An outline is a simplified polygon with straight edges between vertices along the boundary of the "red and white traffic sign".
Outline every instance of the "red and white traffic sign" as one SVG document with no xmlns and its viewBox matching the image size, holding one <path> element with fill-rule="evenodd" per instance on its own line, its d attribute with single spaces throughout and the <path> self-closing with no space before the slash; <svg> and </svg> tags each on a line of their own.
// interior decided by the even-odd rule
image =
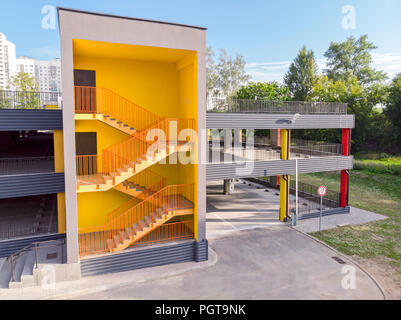
<svg viewBox="0 0 401 320">
<path fill-rule="evenodd" d="M 322 186 L 319 186 L 318 190 L 318 194 L 322 197 L 327 193 L 327 189 L 324 185 L 320 185 Z"/>
</svg>

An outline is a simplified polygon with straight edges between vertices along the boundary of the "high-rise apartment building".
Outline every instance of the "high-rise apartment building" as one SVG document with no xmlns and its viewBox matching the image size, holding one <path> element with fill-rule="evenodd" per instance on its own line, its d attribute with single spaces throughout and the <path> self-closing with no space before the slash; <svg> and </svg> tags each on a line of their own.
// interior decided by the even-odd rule
<svg viewBox="0 0 401 320">
<path fill-rule="evenodd" d="M 24 72 L 28 74 L 32 77 L 35 77 L 35 60 L 26 56 L 20 56 L 15 60 L 16 62 L 15 73 Z"/>
<path fill-rule="evenodd" d="M 61 60 L 56 58 L 49 61 L 36 60 L 34 61 L 35 69 L 35 77 L 39 85 L 40 91 L 45 92 L 61 92 Z"/>
<path fill-rule="evenodd" d="M 45 60 L 39 60 L 23 56 L 16 58 L 16 48 L 14 44 L 7 40 L 4 34 L 0 33 L 0 89 L 6 90 L 7 89 L 12 89 L 10 79 L 19 72 L 24 72 L 35 78 L 37 82 L 40 91 L 45 92 L 61 92 L 61 61 L 57 57 L 49 61 Z"/>
<path fill-rule="evenodd" d="M 5 35 L 0 32 L 0 89 L 6 89 L 9 87 L 10 81 L 11 76 L 15 73 L 16 59 L 16 53 L 15 45 L 11 42 L 7 40 Z"/>
</svg>

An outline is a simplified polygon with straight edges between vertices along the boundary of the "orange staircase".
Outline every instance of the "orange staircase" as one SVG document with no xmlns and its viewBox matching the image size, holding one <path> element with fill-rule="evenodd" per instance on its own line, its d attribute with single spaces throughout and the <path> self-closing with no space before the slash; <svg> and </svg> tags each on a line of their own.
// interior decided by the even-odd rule
<svg viewBox="0 0 401 320">
<path fill-rule="evenodd" d="M 132 135 L 160 121 L 162 119 L 151 112 L 107 88 L 74 86 L 75 100 L 75 108 L 76 120 L 97 120 L 101 121 L 127 133 Z"/>
<path fill-rule="evenodd" d="M 133 245 L 176 216 L 194 214 L 194 185 L 172 185 L 166 186 L 166 179 L 150 170 L 149 167 L 177 152 L 193 150 L 195 139 L 194 135 L 195 123 L 194 119 L 161 118 L 121 96 L 108 89 L 95 87 L 75 87 L 75 120 L 99 120 L 130 135 L 129 138 L 102 150 L 101 155 L 81 155 L 76 157 L 77 179 L 77 192 L 107 191 L 113 188 L 134 197 L 112 212 L 108 214 L 106 225 L 79 229 L 79 236 L 81 256 L 91 254 L 118 251 Z"/>
<path fill-rule="evenodd" d="M 127 248 L 170 220 L 175 216 L 194 214 L 194 184 L 188 185 L 168 185 L 145 199 L 139 203 L 135 202 L 135 197 L 109 214 L 105 225 L 79 229 L 79 237 L 80 253 L 81 257 L 96 253 L 104 253 L 122 250 Z"/>
</svg>

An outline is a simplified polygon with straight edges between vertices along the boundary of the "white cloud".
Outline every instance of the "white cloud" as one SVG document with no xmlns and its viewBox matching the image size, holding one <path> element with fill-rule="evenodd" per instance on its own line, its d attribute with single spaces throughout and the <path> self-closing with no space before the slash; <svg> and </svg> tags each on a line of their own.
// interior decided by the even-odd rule
<svg viewBox="0 0 401 320">
<path fill-rule="evenodd" d="M 290 65 L 291 61 L 283 61 L 279 62 L 254 62 L 246 64 L 246 70 L 251 76 L 252 81 L 276 81 L 282 83 L 284 75 L 287 72 Z M 373 64 L 372 62 L 372 67 L 378 70 L 384 71 L 389 77 L 391 79 L 397 74 L 401 72 L 401 54 L 385 53 L 377 54 L 372 54 Z M 326 59 L 322 58 L 323 59 L 317 59 L 317 64 L 320 72 L 324 70 L 326 66 Z"/>
</svg>

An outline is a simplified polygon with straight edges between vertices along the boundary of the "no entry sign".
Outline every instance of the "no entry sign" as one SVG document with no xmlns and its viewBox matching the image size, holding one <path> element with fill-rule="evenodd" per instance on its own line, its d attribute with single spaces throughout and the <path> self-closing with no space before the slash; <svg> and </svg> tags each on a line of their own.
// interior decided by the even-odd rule
<svg viewBox="0 0 401 320">
<path fill-rule="evenodd" d="M 318 190 L 318 194 L 322 197 L 327 193 L 327 189 L 324 185 L 320 185 L 322 186 L 319 186 Z"/>
</svg>

